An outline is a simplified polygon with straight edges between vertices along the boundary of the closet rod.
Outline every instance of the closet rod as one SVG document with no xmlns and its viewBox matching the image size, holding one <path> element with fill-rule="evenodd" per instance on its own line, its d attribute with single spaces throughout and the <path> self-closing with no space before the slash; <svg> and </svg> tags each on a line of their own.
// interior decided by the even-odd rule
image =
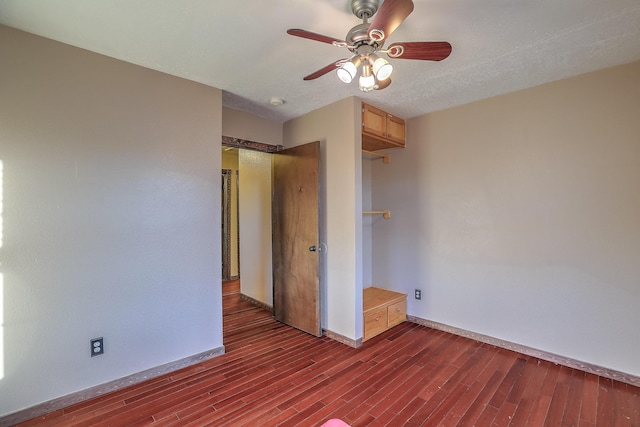
<svg viewBox="0 0 640 427">
<path fill-rule="evenodd" d="M 390 210 L 378 210 L 376 211 L 363 211 L 363 214 L 382 215 L 384 219 L 390 219 Z"/>
<path fill-rule="evenodd" d="M 389 163 L 390 159 L 389 155 L 383 154 L 378 153 L 376 152 L 365 150 L 363 148 L 362 152 L 369 154 L 374 156 L 381 157 L 383 161 L 383 163 Z"/>
</svg>

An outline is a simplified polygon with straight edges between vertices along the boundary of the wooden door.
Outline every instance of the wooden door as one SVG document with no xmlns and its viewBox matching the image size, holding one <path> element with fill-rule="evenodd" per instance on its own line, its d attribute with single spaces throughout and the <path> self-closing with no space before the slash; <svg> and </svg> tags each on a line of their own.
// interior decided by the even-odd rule
<svg viewBox="0 0 640 427">
<path fill-rule="evenodd" d="M 318 276 L 319 258 L 318 246 L 319 238 L 318 210 L 319 158 L 319 143 L 315 142 L 284 150 L 274 155 L 273 164 L 272 229 L 274 313 L 277 320 L 316 336 L 321 336 L 319 274 Z"/>
</svg>

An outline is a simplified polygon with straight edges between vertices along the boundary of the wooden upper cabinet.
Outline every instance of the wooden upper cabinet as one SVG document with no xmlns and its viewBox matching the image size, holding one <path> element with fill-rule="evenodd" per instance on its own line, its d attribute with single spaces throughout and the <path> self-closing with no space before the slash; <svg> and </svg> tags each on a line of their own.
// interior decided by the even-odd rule
<svg viewBox="0 0 640 427">
<path fill-rule="evenodd" d="M 391 141 L 396 143 L 403 147 L 405 146 L 405 121 L 402 119 L 389 114 L 387 117 L 387 138 Z"/>
<path fill-rule="evenodd" d="M 395 116 L 380 109 L 362 102 L 362 149 L 369 151 L 373 151 L 391 148 L 405 147 L 405 120 Z"/>
<path fill-rule="evenodd" d="M 364 134 L 375 136 L 382 138 L 386 138 L 387 132 L 387 113 L 377 108 L 364 103 L 362 105 L 362 130 Z"/>
</svg>

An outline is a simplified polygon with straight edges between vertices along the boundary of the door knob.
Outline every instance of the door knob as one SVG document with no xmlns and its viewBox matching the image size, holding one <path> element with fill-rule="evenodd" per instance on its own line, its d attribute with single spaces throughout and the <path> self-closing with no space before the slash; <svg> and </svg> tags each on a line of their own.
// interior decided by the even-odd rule
<svg viewBox="0 0 640 427">
<path fill-rule="evenodd" d="M 309 248 L 310 253 L 311 252 L 316 252 L 317 249 L 315 245 L 311 246 Z"/>
</svg>

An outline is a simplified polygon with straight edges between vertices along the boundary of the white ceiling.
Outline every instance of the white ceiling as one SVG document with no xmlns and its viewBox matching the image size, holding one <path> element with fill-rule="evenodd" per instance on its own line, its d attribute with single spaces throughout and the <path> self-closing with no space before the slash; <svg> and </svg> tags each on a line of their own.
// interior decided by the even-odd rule
<svg viewBox="0 0 640 427">
<path fill-rule="evenodd" d="M 355 81 L 349 85 L 340 82 L 333 72 L 312 81 L 302 81 L 304 76 L 350 54 L 346 49 L 285 34 L 288 28 L 299 28 L 342 39 L 351 27 L 362 22 L 351 13 L 350 0 L 0 0 L 0 23 L 109 56 L 223 89 L 223 105 L 275 120 L 285 121 L 354 94 L 406 118 L 537 85 L 547 82 L 640 59 L 640 0 L 414 0 L 415 10 L 388 39 L 387 44 L 396 41 L 449 41 L 453 47 L 452 56 L 440 62 L 393 59 L 393 83 L 386 90 L 361 93 Z M 278 108 L 268 104 L 271 97 L 281 97 L 287 102 Z"/>
</svg>

